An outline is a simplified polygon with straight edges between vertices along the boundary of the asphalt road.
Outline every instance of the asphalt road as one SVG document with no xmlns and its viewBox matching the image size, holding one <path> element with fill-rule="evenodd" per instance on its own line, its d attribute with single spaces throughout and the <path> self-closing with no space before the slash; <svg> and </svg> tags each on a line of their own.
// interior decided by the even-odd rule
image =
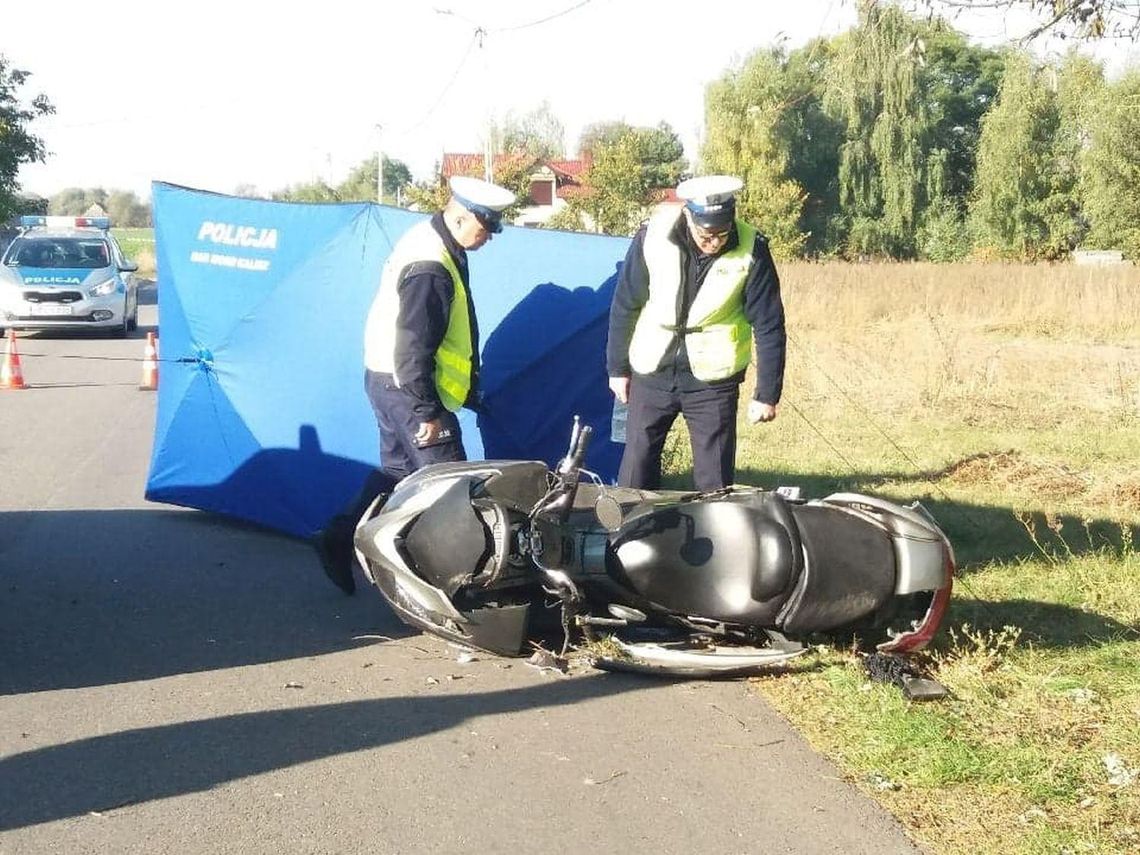
<svg viewBox="0 0 1140 855">
<path fill-rule="evenodd" d="M 127 341 L 34 334 L 19 339 L 27 391 L 0 390 L 0 853 L 540 852 L 897 853 L 916 851 L 891 818 L 839 778 L 744 682 L 671 682 L 627 675 L 542 673 L 522 662 L 485 656 L 461 665 L 454 647 L 404 629 L 368 589 L 349 599 L 326 581 L 306 543 L 216 516 L 144 501 L 156 395 L 138 390 L 145 330 L 154 328 L 156 308 L 145 305 L 139 333 Z"/>
</svg>

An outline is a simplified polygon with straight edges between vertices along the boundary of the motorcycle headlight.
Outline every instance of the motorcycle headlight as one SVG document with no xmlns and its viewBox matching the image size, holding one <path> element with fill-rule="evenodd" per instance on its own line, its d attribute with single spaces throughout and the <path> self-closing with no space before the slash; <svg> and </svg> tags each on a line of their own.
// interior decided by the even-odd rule
<svg viewBox="0 0 1140 855">
<path fill-rule="evenodd" d="M 117 284 L 115 279 L 112 278 L 100 283 L 89 289 L 89 295 L 92 297 L 104 296 L 112 293 L 116 290 Z"/>
</svg>

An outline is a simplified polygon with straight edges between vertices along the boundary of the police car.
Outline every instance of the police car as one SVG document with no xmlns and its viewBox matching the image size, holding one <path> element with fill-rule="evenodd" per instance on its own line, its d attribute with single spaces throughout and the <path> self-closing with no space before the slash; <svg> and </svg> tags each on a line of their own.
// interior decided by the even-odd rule
<svg viewBox="0 0 1140 855">
<path fill-rule="evenodd" d="M 127 260 L 110 231 L 111 223 L 108 217 L 85 217 L 25 216 L 20 219 L 21 231 L 0 257 L 0 329 L 104 329 L 121 338 L 137 327 L 138 297 L 135 273 L 139 265 Z"/>
</svg>

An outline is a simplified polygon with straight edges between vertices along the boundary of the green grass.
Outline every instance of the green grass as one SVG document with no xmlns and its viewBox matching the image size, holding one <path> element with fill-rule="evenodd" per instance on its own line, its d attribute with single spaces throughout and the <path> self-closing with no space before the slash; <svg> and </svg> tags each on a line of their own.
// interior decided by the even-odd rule
<svg viewBox="0 0 1140 855">
<path fill-rule="evenodd" d="M 112 232 L 128 259 L 135 261 L 140 267 L 139 274 L 144 277 L 153 278 L 155 274 L 155 251 L 154 230 L 150 228 L 113 228 Z"/>
</svg>

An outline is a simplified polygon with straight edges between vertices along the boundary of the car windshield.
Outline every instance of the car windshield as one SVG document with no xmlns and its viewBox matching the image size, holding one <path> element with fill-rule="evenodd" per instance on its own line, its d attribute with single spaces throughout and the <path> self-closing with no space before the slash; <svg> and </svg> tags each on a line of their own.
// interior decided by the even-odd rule
<svg viewBox="0 0 1140 855">
<path fill-rule="evenodd" d="M 107 242 L 100 238 L 47 237 L 29 238 L 16 238 L 9 250 L 5 261 L 8 266 L 39 268 L 98 269 L 109 266 L 109 253 Z"/>
</svg>

